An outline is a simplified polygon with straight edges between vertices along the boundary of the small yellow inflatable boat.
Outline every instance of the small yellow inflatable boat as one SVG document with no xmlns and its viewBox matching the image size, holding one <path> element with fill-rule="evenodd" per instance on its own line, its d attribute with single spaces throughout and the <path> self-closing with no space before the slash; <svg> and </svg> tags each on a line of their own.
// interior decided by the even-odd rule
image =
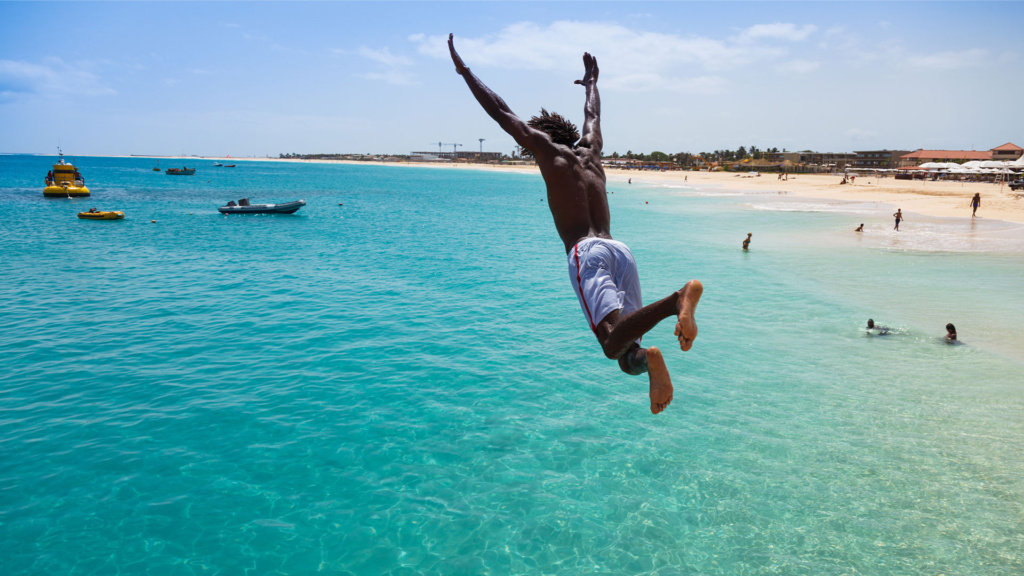
<svg viewBox="0 0 1024 576">
<path fill-rule="evenodd" d="M 47 175 L 45 179 L 44 197 L 68 198 L 73 197 L 90 197 L 90 190 L 85 186 L 84 178 L 73 165 L 66 163 L 60 151 L 59 156 L 59 162 L 53 165 L 51 170 Z"/>
<path fill-rule="evenodd" d="M 82 219 L 97 220 L 116 220 L 124 218 L 124 213 L 121 211 L 96 211 L 93 209 L 87 212 L 82 212 L 78 213 L 78 218 Z"/>
</svg>

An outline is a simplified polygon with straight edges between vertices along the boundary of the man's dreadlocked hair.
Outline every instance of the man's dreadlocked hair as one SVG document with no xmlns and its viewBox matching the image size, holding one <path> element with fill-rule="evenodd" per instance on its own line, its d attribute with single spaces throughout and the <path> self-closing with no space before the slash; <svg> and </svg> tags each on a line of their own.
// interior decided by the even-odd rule
<svg viewBox="0 0 1024 576">
<path fill-rule="evenodd" d="M 573 148 L 576 142 L 580 139 L 580 135 L 575 125 L 562 116 L 556 113 L 550 113 L 542 108 L 540 116 L 534 116 L 528 121 L 528 125 L 549 135 L 553 142 Z"/>
</svg>

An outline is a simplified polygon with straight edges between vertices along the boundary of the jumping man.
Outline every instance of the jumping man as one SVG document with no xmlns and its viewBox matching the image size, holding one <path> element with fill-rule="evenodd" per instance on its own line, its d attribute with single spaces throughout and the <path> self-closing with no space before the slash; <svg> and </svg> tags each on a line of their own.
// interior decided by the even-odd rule
<svg viewBox="0 0 1024 576">
<path fill-rule="evenodd" d="M 656 414 L 665 409 L 673 399 L 673 386 L 662 354 L 657 347 L 641 348 L 640 339 L 664 318 L 676 317 L 675 334 L 683 351 L 690 349 L 699 331 L 693 315 L 703 290 L 700 281 L 692 280 L 679 290 L 648 306 L 643 306 L 637 268 L 631 252 L 623 243 L 613 240 L 610 233 L 610 215 L 601 156 L 603 141 L 600 126 L 600 100 L 597 88 L 599 70 L 596 59 L 586 52 L 583 57 L 585 72 L 583 79 L 574 82 L 586 88 L 585 115 L 582 138 L 574 125 L 560 115 L 541 110 L 541 114 L 525 122 L 512 112 L 505 102 L 478 79 L 466 66 L 456 51 L 450 34 L 448 47 L 456 69 L 482 107 L 519 145 L 533 153 L 546 184 L 548 201 L 555 225 L 567 253 L 570 280 L 584 313 L 606 356 L 617 361 L 622 371 L 632 375 L 649 374 L 650 411 Z"/>
</svg>

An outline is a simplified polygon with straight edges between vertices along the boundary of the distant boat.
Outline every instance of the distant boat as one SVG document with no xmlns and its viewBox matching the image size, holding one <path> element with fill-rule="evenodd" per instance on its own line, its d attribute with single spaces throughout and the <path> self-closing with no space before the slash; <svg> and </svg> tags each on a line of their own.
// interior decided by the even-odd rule
<svg viewBox="0 0 1024 576">
<path fill-rule="evenodd" d="M 278 204 L 250 204 L 247 198 L 242 198 L 237 204 L 233 201 L 229 202 L 226 206 L 218 207 L 218 211 L 224 214 L 291 214 L 297 211 L 306 204 L 304 199 Z"/>
<path fill-rule="evenodd" d="M 231 165 L 225 165 L 224 167 L 232 168 L 237 166 L 233 164 Z"/>
<path fill-rule="evenodd" d="M 152 169 L 153 171 L 160 172 L 161 170 L 159 167 L 159 161 L 158 159 L 157 166 Z"/>
<path fill-rule="evenodd" d="M 75 197 L 90 197 L 90 191 L 85 185 L 84 179 L 75 166 L 64 161 L 62 152 L 60 150 L 58 163 L 52 165 L 52 169 L 44 179 L 45 186 L 43 191 L 44 197 L 68 198 Z"/>
<path fill-rule="evenodd" d="M 93 208 L 86 212 L 81 212 L 77 214 L 79 219 L 100 220 L 118 220 L 124 218 L 124 213 L 121 211 L 97 211 Z"/>
<path fill-rule="evenodd" d="M 213 165 L 213 166 L 218 167 L 223 166 L 223 164 L 218 162 L 215 162 Z"/>
<path fill-rule="evenodd" d="M 167 175 L 195 175 L 195 168 L 190 168 L 184 167 L 180 169 L 176 168 L 170 168 L 165 171 Z"/>
</svg>

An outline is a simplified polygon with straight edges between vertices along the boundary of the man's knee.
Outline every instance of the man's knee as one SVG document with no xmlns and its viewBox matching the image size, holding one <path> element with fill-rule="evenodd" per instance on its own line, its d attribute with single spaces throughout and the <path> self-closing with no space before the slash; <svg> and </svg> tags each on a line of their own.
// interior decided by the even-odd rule
<svg viewBox="0 0 1024 576">
<path fill-rule="evenodd" d="M 606 316 L 595 328 L 595 333 L 605 355 L 608 359 L 617 360 L 627 352 L 634 343 L 632 342 L 625 344 L 613 341 L 612 336 L 613 329 L 619 318 L 619 311 L 613 311 Z"/>
<path fill-rule="evenodd" d="M 618 363 L 621 370 L 630 375 L 640 375 L 647 372 L 646 351 L 634 342 L 626 352 L 618 357 Z"/>
<path fill-rule="evenodd" d="M 626 349 L 626 352 L 613 358 L 610 356 L 607 358 L 618 361 L 618 369 L 632 376 L 638 376 L 647 371 L 647 357 L 646 352 L 637 342 L 631 342 L 630 347 Z"/>
<path fill-rule="evenodd" d="M 606 358 L 613 360 L 619 359 L 625 355 L 625 351 L 619 347 L 613 347 L 605 341 L 600 342 L 604 355 L 605 353 Z"/>
</svg>

